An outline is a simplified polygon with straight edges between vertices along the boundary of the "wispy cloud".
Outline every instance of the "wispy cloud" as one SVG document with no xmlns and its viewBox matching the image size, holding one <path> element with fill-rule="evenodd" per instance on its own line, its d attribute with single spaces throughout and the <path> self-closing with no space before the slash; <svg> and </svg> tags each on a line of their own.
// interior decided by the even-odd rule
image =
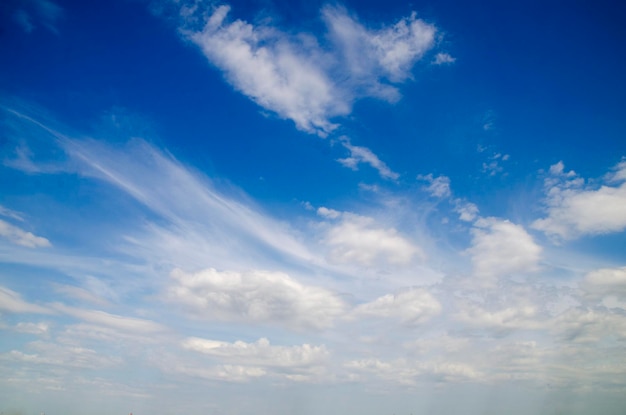
<svg viewBox="0 0 626 415">
<path fill-rule="evenodd" d="M 400 176 L 399 174 L 393 171 L 368 148 L 359 146 L 352 145 L 347 137 L 342 137 L 341 143 L 346 149 L 350 151 L 350 156 L 345 158 L 338 159 L 337 161 L 343 165 L 354 170 L 358 170 L 358 165 L 361 163 L 367 164 L 378 171 L 380 176 L 383 178 L 391 180 L 397 180 Z"/>
<path fill-rule="evenodd" d="M 13 19 L 26 33 L 30 33 L 35 30 L 38 25 L 41 25 L 52 32 L 57 34 L 57 25 L 58 21 L 63 15 L 63 9 L 55 3 L 49 0 L 27 0 L 18 2 L 19 7 L 13 11 Z"/>
</svg>

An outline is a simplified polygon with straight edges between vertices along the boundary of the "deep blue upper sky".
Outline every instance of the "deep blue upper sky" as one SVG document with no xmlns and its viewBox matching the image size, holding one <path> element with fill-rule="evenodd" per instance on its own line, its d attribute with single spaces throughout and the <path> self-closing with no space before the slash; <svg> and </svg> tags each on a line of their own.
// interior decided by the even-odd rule
<svg viewBox="0 0 626 415">
<path fill-rule="evenodd" d="M 12 0 L 0 4 L 0 373 L 12 373 L 0 380 L 0 412 L 96 413 L 131 412 L 239 414 L 440 413 L 620 413 L 626 402 L 626 68 L 626 7 L 618 2 L 385 1 L 230 1 L 120 0 L 102 1 Z"/>
</svg>

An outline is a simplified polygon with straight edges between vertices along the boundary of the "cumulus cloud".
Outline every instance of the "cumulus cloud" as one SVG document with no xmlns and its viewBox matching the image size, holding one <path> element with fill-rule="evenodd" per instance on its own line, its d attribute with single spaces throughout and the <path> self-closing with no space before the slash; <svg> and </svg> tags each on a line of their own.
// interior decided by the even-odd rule
<svg viewBox="0 0 626 415">
<path fill-rule="evenodd" d="M 515 273 L 527 272 L 536 270 L 540 259 L 542 250 L 540 246 L 535 243 L 533 239 L 522 226 L 514 224 L 506 220 L 489 217 L 476 220 L 472 229 L 472 245 L 467 251 L 471 256 L 475 274 L 492 282 L 495 278 Z"/>
<path fill-rule="evenodd" d="M 341 222 L 330 227 L 324 241 L 330 249 L 329 259 L 337 263 L 354 263 L 367 266 L 379 261 L 391 264 L 407 264 L 415 257 L 425 257 L 421 249 L 399 234 L 395 228 L 380 228 L 372 218 L 347 213 L 343 213 Z"/>
<path fill-rule="evenodd" d="M 547 217 L 535 221 L 531 226 L 546 233 L 547 235 L 564 239 L 572 239 L 585 235 L 591 235 L 604 234 L 623 231 L 626 227 L 626 171 L 626 162 L 621 162 L 614 167 L 610 173 L 606 175 L 599 186 L 594 186 L 573 171 L 565 172 L 563 163 L 560 162 L 550 167 L 549 174 L 545 181 L 546 196 L 545 200 Z"/>
<path fill-rule="evenodd" d="M 181 304 L 199 318 L 222 321 L 232 321 L 253 324 L 264 323 L 274 325 L 281 325 L 296 329 L 312 328 L 321 329 L 331 326 L 335 318 L 344 312 L 345 304 L 337 295 L 324 288 L 304 285 L 284 273 L 254 270 L 246 272 L 218 271 L 210 268 L 192 275 L 177 269 L 171 273 L 174 283 L 169 292 L 170 299 Z"/>
<path fill-rule="evenodd" d="M 360 96 L 373 96 L 391 101 L 399 99 L 398 90 L 389 84 L 401 82 L 409 78 L 411 68 L 434 44 L 436 28 L 412 15 L 399 21 L 395 25 L 377 30 L 367 29 L 342 8 L 328 6 L 322 9 L 322 17 L 328 28 L 333 45 L 328 50 L 321 47 L 316 38 L 307 34 L 289 34 L 267 24 L 254 25 L 241 20 L 228 21 L 230 6 L 223 5 L 212 10 L 202 30 L 195 30 L 185 26 L 194 26 L 204 11 L 194 7 L 183 7 L 181 14 L 184 22 L 181 31 L 185 37 L 200 47 L 207 59 L 224 73 L 226 78 L 235 88 L 265 109 L 276 113 L 279 117 L 292 120 L 302 131 L 326 135 L 338 126 L 329 119 L 349 114 L 354 100 Z"/>
<path fill-rule="evenodd" d="M 428 182 L 428 185 L 423 188 L 434 197 L 443 198 L 449 197 L 451 194 L 450 184 L 450 180 L 448 177 L 444 176 L 433 177 L 432 173 L 427 175 L 418 175 L 417 178 L 419 180 Z"/>
<path fill-rule="evenodd" d="M 347 137 L 342 137 L 341 142 L 344 147 L 350 151 L 350 156 L 346 158 L 336 160 L 343 165 L 354 170 L 357 170 L 360 163 L 367 164 L 378 171 L 380 176 L 385 179 L 396 180 L 399 178 L 399 173 L 394 172 L 369 149 L 365 147 L 352 145 Z"/>
<path fill-rule="evenodd" d="M 14 244 L 24 246 L 29 248 L 46 247 L 52 246 L 48 239 L 40 236 L 37 236 L 30 232 L 26 231 L 3 220 L 0 220 L 0 236 L 4 237 Z"/>
<path fill-rule="evenodd" d="M 425 289 L 417 288 L 411 288 L 395 294 L 388 294 L 378 298 L 371 302 L 359 305 L 353 311 L 350 318 L 390 318 L 399 320 L 405 324 L 411 325 L 423 323 L 425 321 L 440 313 L 442 309 L 441 305 L 433 295 Z"/>
</svg>

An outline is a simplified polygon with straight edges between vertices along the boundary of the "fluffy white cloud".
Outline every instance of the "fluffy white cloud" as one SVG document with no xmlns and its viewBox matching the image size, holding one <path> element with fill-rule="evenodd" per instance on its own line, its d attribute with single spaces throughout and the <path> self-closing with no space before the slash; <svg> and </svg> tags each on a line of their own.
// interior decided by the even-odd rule
<svg viewBox="0 0 626 415">
<path fill-rule="evenodd" d="M 571 239 L 584 235 L 602 234 L 623 231 L 626 227 L 626 162 L 620 162 L 604 179 L 604 183 L 598 187 L 588 184 L 573 171 L 565 172 L 563 163 L 560 162 L 550 167 L 549 176 L 545 181 L 547 213 L 546 218 L 536 220 L 532 225 L 534 229 L 543 230 L 546 234 L 564 239 Z"/>
<path fill-rule="evenodd" d="M 533 239 L 522 226 L 514 224 L 506 220 L 491 217 L 479 219 L 474 223 L 472 245 L 467 251 L 471 256 L 475 274 L 480 277 L 484 277 L 487 281 L 491 281 L 500 276 L 516 273 L 532 271 L 536 270 L 540 259 L 542 250 L 540 246 L 535 243 Z"/>
<path fill-rule="evenodd" d="M 423 188 L 434 197 L 443 198 L 451 196 L 450 181 L 449 177 L 443 176 L 433 177 L 432 173 L 427 175 L 418 175 L 417 178 L 419 180 L 425 181 L 429 183 L 429 185 Z"/>
<path fill-rule="evenodd" d="M 336 160 L 343 165 L 354 170 L 358 170 L 358 164 L 363 163 L 368 164 L 379 172 L 380 176 L 386 179 L 395 180 L 399 179 L 399 173 L 394 172 L 371 151 L 368 148 L 352 145 L 347 137 L 342 137 L 341 142 L 344 147 L 350 151 L 350 156 L 346 158 Z"/>
<path fill-rule="evenodd" d="M 253 343 L 238 341 L 232 343 L 193 337 L 185 339 L 181 344 L 184 349 L 196 351 L 217 358 L 223 362 L 238 365 L 248 365 L 260 367 L 294 367 L 307 366 L 319 363 L 327 358 L 329 353 L 324 346 L 313 346 L 306 344 L 299 346 L 272 346 L 267 338 L 262 338 Z"/>
<path fill-rule="evenodd" d="M 230 8 L 224 5 L 217 7 L 201 32 L 186 32 L 186 36 L 200 47 L 207 58 L 223 71 L 234 87 L 253 100 L 263 108 L 273 111 L 282 117 L 293 120 L 298 128 L 311 132 L 329 133 L 335 126 L 327 119 L 333 116 L 348 114 L 350 104 L 338 94 L 323 68 L 326 58 L 316 45 L 307 46 L 270 27 L 254 26 L 238 19 L 230 23 L 225 20 Z"/>
<path fill-rule="evenodd" d="M 236 272 L 220 271 L 209 269 L 193 274 L 188 274 L 177 268 L 171 273 L 175 284 L 169 289 L 169 295 L 172 300 L 182 304 L 198 317 L 216 320 L 241 322 L 251 324 L 266 323 L 286 326 L 297 329 L 310 328 L 325 328 L 331 326 L 335 318 L 344 312 L 346 306 L 339 297 L 330 291 L 320 287 L 304 285 L 284 273 L 263 271 Z"/>
<path fill-rule="evenodd" d="M 51 245 L 48 239 L 43 237 L 37 236 L 18 227 L 10 224 L 0 219 L 0 235 L 15 244 L 30 248 L 43 247 L 50 247 Z"/>
<path fill-rule="evenodd" d="M 414 256 L 424 257 L 422 251 L 408 240 L 398 234 L 397 230 L 393 228 L 379 228 L 372 218 L 352 214 L 344 213 L 341 222 L 331 227 L 326 235 L 325 242 L 330 248 L 330 260 L 339 263 L 355 263 L 367 266 L 379 261 L 394 264 L 405 264 L 410 262 Z"/>
<path fill-rule="evenodd" d="M 392 26 L 378 30 L 368 30 L 342 8 L 327 6 L 322 11 L 322 16 L 328 27 L 333 46 L 330 50 L 323 49 L 314 37 L 304 34 L 291 35 L 272 26 L 261 24 L 256 26 L 241 20 L 228 21 L 229 6 L 223 4 L 212 11 L 202 30 L 180 29 L 184 36 L 200 47 L 208 60 L 224 72 L 227 79 L 234 87 L 264 108 L 295 122 L 297 128 L 308 132 L 326 135 L 337 127 L 329 120 L 333 117 L 347 115 L 355 98 L 359 96 L 374 96 L 391 101 L 399 99 L 398 90 L 381 79 L 396 83 L 409 78 L 411 68 L 434 44 L 436 28 L 416 18 L 415 13 Z M 197 23 L 198 16 L 205 12 L 196 7 L 184 7 L 180 14 L 185 22 Z"/>
<path fill-rule="evenodd" d="M 408 325 L 419 324 L 440 313 L 442 309 L 441 305 L 433 295 L 425 289 L 417 288 L 413 288 L 394 294 L 388 294 L 378 298 L 371 302 L 359 305 L 353 311 L 350 318 L 390 318 L 397 319 Z"/>
<path fill-rule="evenodd" d="M 456 201 L 455 212 L 459 213 L 459 219 L 466 222 L 471 222 L 475 220 L 478 215 L 479 211 L 478 207 L 474 204 L 469 202 L 464 202 L 458 199 Z"/>
</svg>

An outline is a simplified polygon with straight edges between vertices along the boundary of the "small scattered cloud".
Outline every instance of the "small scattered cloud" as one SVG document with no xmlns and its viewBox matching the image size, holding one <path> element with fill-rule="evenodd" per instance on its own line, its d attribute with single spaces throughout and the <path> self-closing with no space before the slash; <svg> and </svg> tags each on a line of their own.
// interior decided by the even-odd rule
<svg viewBox="0 0 626 415">
<path fill-rule="evenodd" d="M 501 164 L 502 161 L 509 161 L 510 155 L 506 154 L 496 153 L 491 156 L 487 162 L 483 162 L 482 167 L 482 172 L 486 173 L 490 176 L 495 176 L 496 174 L 503 173 L 504 169 Z"/>
<path fill-rule="evenodd" d="M 433 177 L 432 173 L 427 175 L 418 175 L 417 178 L 418 180 L 425 181 L 429 183 L 424 189 L 434 197 L 443 198 L 451 197 L 450 180 L 448 177 L 444 176 Z"/>
<path fill-rule="evenodd" d="M 597 235 L 623 231 L 626 227 L 626 166 L 626 162 L 619 162 L 604 178 L 599 186 L 595 186 L 581 177 L 573 171 L 565 172 L 563 162 L 551 166 L 544 184 L 546 195 L 545 201 L 547 217 L 534 221 L 531 227 L 542 231 L 550 236 L 562 239 L 573 239 L 585 235 Z"/>
<path fill-rule="evenodd" d="M 442 52 L 436 54 L 434 59 L 432 63 L 435 65 L 439 65 L 450 64 L 454 63 L 456 60 L 456 58 L 452 57 L 450 54 Z"/>
<path fill-rule="evenodd" d="M 397 180 L 400 175 L 393 171 L 368 148 L 352 145 L 347 137 L 342 137 L 341 143 L 346 149 L 350 151 L 350 157 L 338 159 L 337 161 L 343 165 L 354 170 L 358 170 L 358 166 L 361 162 L 369 165 L 373 168 L 377 170 L 382 178 L 392 180 Z"/>
</svg>

